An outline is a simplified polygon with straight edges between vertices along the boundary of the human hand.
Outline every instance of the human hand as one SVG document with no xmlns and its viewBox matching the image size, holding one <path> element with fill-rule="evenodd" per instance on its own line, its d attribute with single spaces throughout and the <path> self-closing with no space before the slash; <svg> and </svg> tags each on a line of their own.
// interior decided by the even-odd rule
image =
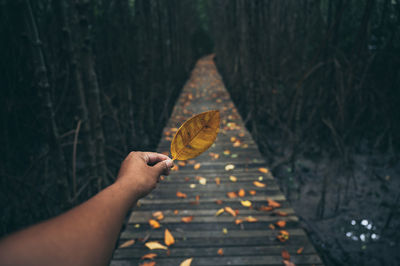
<svg viewBox="0 0 400 266">
<path fill-rule="evenodd" d="M 118 175 L 116 182 L 117 183 L 128 189 L 132 189 L 132 192 L 136 194 L 138 199 L 145 196 L 155 188 L 158 181 L 159 181 L 160 175 L 168 175 L 170 170 L 173 166 L 173 161 L 167 156 L 159 153 L 149 152 L 131 152 L 122 163 Z"/>
</svg>

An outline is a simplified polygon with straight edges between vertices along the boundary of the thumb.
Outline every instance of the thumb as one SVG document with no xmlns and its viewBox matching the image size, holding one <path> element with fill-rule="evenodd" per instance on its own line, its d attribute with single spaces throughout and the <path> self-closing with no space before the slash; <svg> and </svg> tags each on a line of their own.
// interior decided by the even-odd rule
<svg viewBox="0 0 400 266">
<path fill-rule="evenodd" d="M 166 159 L 168 160 L 164 160 L 160 162 L 159 162 L 152 167 L 153 168 L 156 170 L 159 175 L 168 175 L 170 170 L 173 166 L 174 164 L 172 160 L 170 159 Z"/>
</svg>

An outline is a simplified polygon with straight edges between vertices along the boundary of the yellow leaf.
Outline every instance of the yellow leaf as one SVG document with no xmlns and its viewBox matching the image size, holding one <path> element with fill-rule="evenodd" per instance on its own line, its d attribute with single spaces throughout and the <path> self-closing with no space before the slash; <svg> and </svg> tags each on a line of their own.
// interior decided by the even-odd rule
<svg viewBox="0 0 400 266">
<path fill-rule="evenodd" d="M 232 170 L 236 167 L 232 164 L 229 164 L 225 166 L 225 170 L 227 171 Z"/>
<path fill-rule="evenodd" d="M 224 208 L 219 209 L 216 213 L 215 216 L 218 216 L 224 212 Z"/>
<path fill-rule="evenodd" d="M 257 222 L 258 220 L 258 219 L 252 216 L 248 216 L 244 219 L 248 222 Z"/>
<path fill-rule="evenodd" d="M 171 143 L 171 154 L 174 160 L 183 160 L 190 159 L 196 157 L 202 153 L 210 147 L 214 142 L 218 133 L 219 128 L 220 124 L 220 114 L 218 110 L 213 110 L 196 115 L 184 122 L 175 135 Z"/>
<path fill-rule="evenodd" d="M 247 200 L 243 201 L 241 201 L 242 206 L 246 207 L 250 207 L 252 205 L 251 201 Z"/>
<path fill-rule="evenodd" d="M 266 187 L 266 184 L 262 183 L 258 181 L 254 181 L 253 184 L 257 187 L 261 187 L 259 188 L 263 187 Z"/>
<path fill-rule="evenodd" d="M 227 228 L 223 228 L 222 232 L 224 233 L 222 234 L 228 234 L 228 229 Z"/>
<path fill-rule="evenodd" d="M 167 247 L 163 245 L 158 242 L 154 241 L 150 242 L 148 242 L 144 245 L 148 248 L 152 250 L 157 249 L 169 250 L 168 249 Z"/>
<path fill-rule="evenodd" d="M 168 229 L 165 229 L 164 239 L 164 243 L 168 246 L 169 246 L 175 243 L 175 239 L 174 238 Z"/>
<path fill-rule="evenodd" d="M 156 229 L 160 227 L 160 226 L 159 222 L 153 219 L 149 219 L 149 221 L 148 221 L 150 225 L 153 229 Z"/>
<path fill-rule="evenodd" d="M 224 208 L 224 210 L 233 216 L 236 217 L 237 216 L 236 212 L 230 207 L 228 206 Z"/>
<path fill-rule="evenodd" d="M 229 178 L 231 182 L 237 182 L 237 177 L 233 176 L 230 176 Z"/>
<path fill-rule="evenodd" d="M 190 258 L 185 260 L 179 265 L 182 266 L 190 266 L 193 259 L 194 258 Z"/>
<path fill-rule="evenodd" d="M 136 240 L 133 239 L 129 240 L 123 243 L 119 246 L 119 248 L 123 248 L 131 246 L 136 242 L 134 241 Z"/>
</svg>

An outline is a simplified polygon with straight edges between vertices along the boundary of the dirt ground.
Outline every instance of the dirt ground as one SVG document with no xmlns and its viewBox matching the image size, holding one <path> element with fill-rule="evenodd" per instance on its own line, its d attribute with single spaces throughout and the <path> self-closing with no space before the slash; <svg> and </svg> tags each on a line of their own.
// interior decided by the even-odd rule
<svg viewBox="0 0 400 266">
<path fill-rule="evenodd" d="M 400 178 L 400 159 L 394 155 L 380 154 L 372 154 L 364 150 L 360 150 L 349 157 L 351 162 L 346 166 L 340 158 L 331 158 L 327 155 L 311 155 L 307 157 L 301 157 L 276 169 L 274 173 L 284 192 L 302 221 L 304 227 L 327 265 L 399 265 L 400 261 Z"/>
</svg>

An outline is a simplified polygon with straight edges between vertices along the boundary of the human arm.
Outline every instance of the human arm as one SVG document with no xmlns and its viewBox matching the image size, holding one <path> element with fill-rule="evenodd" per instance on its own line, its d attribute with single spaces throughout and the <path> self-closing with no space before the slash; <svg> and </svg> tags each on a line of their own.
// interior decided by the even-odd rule
<svg viewBox="0 0 400 266">
<path fill-rule="evenodd" d="M 155 188 L 161 174 L 167 175 L 173 164 L 169 157 L 158 153 L 142 152 L 131 152 L 122 163 L 116 182 L 103 190 L 89 200 L 61 215 L 13 234 L 0 241 L 0 265 L 108 265 L 125 216 L 129 209 L 142 197 L 146 195 Z"/>
</svg>

